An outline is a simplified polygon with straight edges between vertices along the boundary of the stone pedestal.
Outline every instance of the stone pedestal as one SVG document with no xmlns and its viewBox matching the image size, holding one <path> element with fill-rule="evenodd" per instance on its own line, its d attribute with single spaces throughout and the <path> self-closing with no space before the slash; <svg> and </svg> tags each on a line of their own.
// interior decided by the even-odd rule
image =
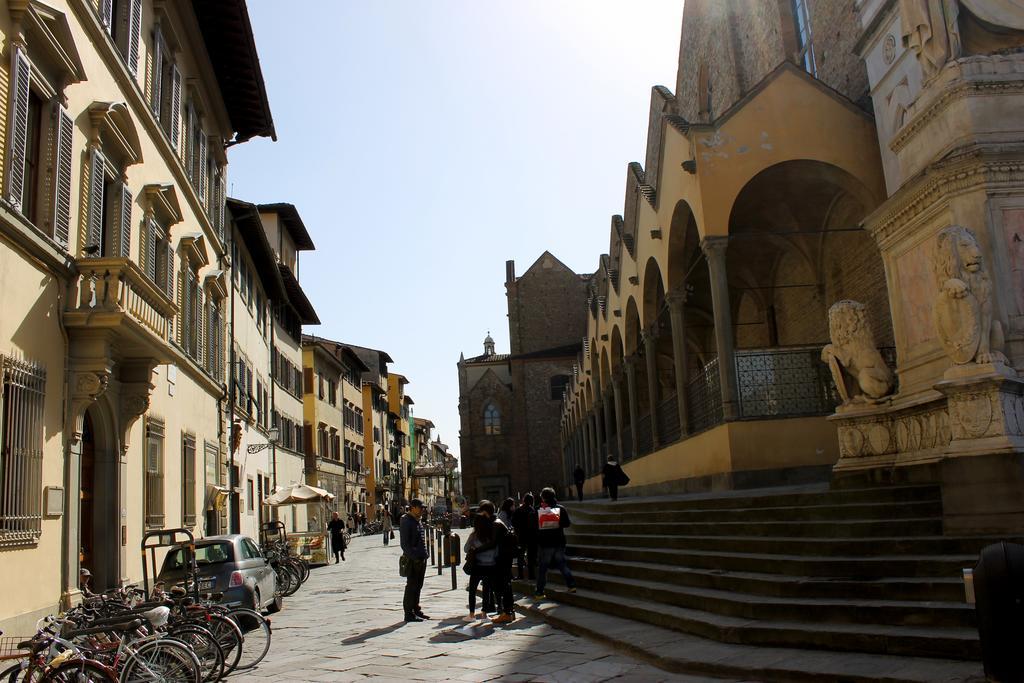
<svg viewBox="0 0 1024 683">
<path fill-rule="evenodd" d="M 945 454 L 950 457 L 1016 453 L 1024 453 L 1024 384 L 1012 369 L 1001 364 L 958 365 L 946 372 L 943 379 L 934 387 L 946 397 L 951 439 Z"/>
</svg>

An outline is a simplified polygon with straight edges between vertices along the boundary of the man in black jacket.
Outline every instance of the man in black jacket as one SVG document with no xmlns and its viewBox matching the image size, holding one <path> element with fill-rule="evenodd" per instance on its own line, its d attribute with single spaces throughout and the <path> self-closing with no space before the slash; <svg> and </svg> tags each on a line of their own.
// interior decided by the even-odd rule
<svg viewBox="0 0 1024 683">
<path fill-rule="evenodd" d="M 408 564 L 407 581 L 404 594 L 403 605 L 406 622 L 417 622 L 429 619 L 422 611 L 419 602 L 425 576 L 428 554 L 425 539 L 425 530 L 420 520 L 424 507 L 423 501 L 414 498 L 410 503 L 408 512 L 400 519 L 400 541 L 403 554 L 407 559 Z"/>
<path fill-rule="evenodd" d="M 542 490 L 541 495 L 542 502 L 537 511 L 538 526 L 537 539 L 539 567 L 534 597 L 539 599 L 546 597 L 544 593 L 548 568 L 557 569 L 561 572 L 570 593 L 576 593 L 575 582 L 566 562 L 565 554 L 566 538 L 563 530 L 571 525 L 568 511 L 557 503 L 554 490 L 550 487 Z"/>
<path fill-rule="evenodd" d="M 577 496 L 579 501 L 583 501 L 583 489 L 586 478 L 585 470 L 578 464 L 573 473 L 575 488 L 576 486 Z"/>
<path fill-rule="evenodd" d="M 512 523 L 519 544 L 518 563 L 519 578 L 524 579 L 524 557 L 526 562 L 526 573 L 530 581 L 534 580 L 537 560 L 537 514 L 534 505 L 534 498 L 532 493 L 528 493 L 522 498 L 522 503 L 512 514 Z"/>
</svg>

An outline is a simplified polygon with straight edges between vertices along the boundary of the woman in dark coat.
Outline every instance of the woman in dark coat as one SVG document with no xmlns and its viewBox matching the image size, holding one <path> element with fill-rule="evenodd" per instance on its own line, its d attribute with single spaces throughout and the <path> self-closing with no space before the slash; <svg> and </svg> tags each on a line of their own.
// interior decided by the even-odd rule
<svg viewBox="0 0 1024 683">
<path fill-rule="evenodd" d="M 628 477 L 613 456 L 609 455 L 602 471 L 603 486 L 608 490 L 609 496 L 612 501 L 616 501 L 618 494 L 618 487 L 629 483 Z"/>
</svg>

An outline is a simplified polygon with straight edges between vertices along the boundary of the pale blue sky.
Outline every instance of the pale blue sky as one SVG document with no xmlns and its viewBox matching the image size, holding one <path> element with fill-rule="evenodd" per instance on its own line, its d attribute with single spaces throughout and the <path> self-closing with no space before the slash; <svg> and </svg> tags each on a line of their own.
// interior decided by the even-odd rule
<svg viewBox="0 0 1024 683">
<path fill-rule="evenodd" d="M 416 416 L 432 418 L 445 442 L 458 454 L 458 354 L 478 355 L 489 329 L 501 353 L 509 350 L 503 263 L 514 258 L 520 275 L 546 248 L 578 272 L 591 272 L 608 246 L 610 215 L 622 212 L 627 162 L 643 161 L 651 85 L 674 87 L 683 0 L 369 0 L 305 1 L 250 0 L 249 8 L 279 141 L 255 140 L 230 150 L 231 195 L 253 202 L 295 203 L 318 249 L 301 257 L 301 282 L 324 324 L 307 332 L 385 350 L 396 360 L 392 369 L 409 377 Z"/>
</svg>

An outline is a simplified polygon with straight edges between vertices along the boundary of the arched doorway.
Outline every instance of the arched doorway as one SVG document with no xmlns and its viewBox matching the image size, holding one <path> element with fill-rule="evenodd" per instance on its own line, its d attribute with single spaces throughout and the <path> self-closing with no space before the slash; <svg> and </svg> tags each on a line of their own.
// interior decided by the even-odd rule
<svg viewBox="0 0 1024 683">
<path fill-rule="evenodd" d="M 79 554 L 80 566 L 91 572 L 90 588 L 98 592 L 117 586 L 119 582 L 120 535 L 118 469 L 119 465 L 113 431 L 104 410 L 94 403 L 85 413 L 80 464 L 80 515 Z"/>
<path fill-rule="evenodd" d="M 885 348 L 893 344 L 884 267 L 876 243 L 858 224 L 875 204 L 871 193 L 857 179 L 835 166 L 811 160 L 797 160 L 776 164 L 755 175 L 738 194 L 730 214 L 727 266 L 741 418 L 830 414 L 837 401 L 826 367 L 820 362 L 820 348 L 829 341 L 827 312 L 830 305 L 841 298 L 865 302 L 878 343 Z"/>
</svg>

